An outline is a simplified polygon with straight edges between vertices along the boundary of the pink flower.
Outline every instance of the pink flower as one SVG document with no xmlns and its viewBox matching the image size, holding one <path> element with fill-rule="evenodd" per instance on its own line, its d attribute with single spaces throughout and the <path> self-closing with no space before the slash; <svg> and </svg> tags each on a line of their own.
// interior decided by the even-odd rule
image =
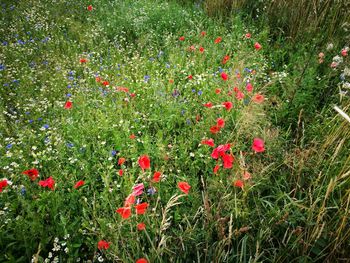
<svg viewBox="0 0 350 263">
<path fill-rule="evenodd" d="M 347 55 L 348 49 L 345 48 L 341 50 L 341 55 L 344 57 L 346 57 L 348 54 Z"/>
<path fill-rule="evenodd" d="M 246 33 L 245 36 L 248 40 L 249 39 L 251 38 L 251 34 L 250 33 Z"/>
<path fill-rule="evenodd" d="M 263 152 L 265 151 L 264 145 L 264 141 L 262 139 L 258 138 L 254 138 L 252 148 L 256 153 Z"/>
<path fill-rule="evenodd" d="M 249 92 L 252 92 L 253 90 L 253 85 L 250 83 L 249 82 L 246 86 L 246 90 Z"/>
<path fill-rule="evenodd" d="M 143 183 L 142 183 L 135 185 L 133 188 L 133 193 L 131 193 L 135 196 L 138 196 L 142 194 L 144 189 L 144 187 Z"/>
</svg>

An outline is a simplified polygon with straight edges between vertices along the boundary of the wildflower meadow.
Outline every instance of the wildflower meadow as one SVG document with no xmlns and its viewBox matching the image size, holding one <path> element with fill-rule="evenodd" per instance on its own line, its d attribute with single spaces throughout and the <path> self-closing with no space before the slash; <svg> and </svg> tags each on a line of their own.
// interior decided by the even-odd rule
<svg viewBox="0 0 350 263">
<path fill-rule="evenodd" d="M 266 1 L 266 6 L 248 5 L 249 1 L 216 1 L 114 0 L 68 1 L 2 0 L 1 4 L 0 53 L 0 262 L 201 262 L 350 262 L 350 99 L 349 32 L 344 22 L 336 19 L 327 39 L 313 27 L 303 29 L 311 36 L 300 39 L 294 29 L 279 31 L 273 27 L 271 9 L 274 1 Z M 330 4 L 325 10 L 339 10 Z"/>
</svg>

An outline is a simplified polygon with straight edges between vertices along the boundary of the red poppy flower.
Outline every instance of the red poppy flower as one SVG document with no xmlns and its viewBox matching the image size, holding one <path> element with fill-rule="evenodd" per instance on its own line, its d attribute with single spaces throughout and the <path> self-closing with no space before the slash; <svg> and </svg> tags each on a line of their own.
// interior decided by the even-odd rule
<svg viewBox="0 0 350 263">
<path fill-rule="evenodd" d="M 222 129 L 216 125 L 217 126 L 214 126 L 210 127 L 210 131 L 212 134 L 216 134 Z"/>
<path fill-rule="evenodd" d="M 222 64 L 226 64 L 229 60 L 230 58 L 231 57 L 227 55 L 225 56 L 224 57 L 222 61 Z"/>
<path fill-rule="evenodd" d="M 220 157 L 218 156 L 222 156 L 224 155 L 226 151 L 230 150 L 231 146 L 230 144 L 226 144 L 224 145 L 220 145 L 212 151 L 211 157 L 214 159 L 218 159 Z"/>
<path fill-rule="evenodd" d="M 236 94 L 236 98 L 239 100 L 242 100 L 244 97 L 244 93 L 243 93 L 240 91 L 239 90 Z"/>
<path fill-rule="evenodd" d="M 108 242 L 104 240 L 100 240 L 98 243 L 98 249 L 100 250 L 105 249 L 105 250 L 109 248 L 110 242 Z"/>
<path fill-rule="evenodd" d="M 137 212 L 135 213 L 140 215 L 145 213 L 147 208 L 149 205 L 149 204 L 145 202 L 140 204 L 139 204 L 135 206 L 136 211 Z"/>
<path fill-rule="evenodd" d="M 208 108 L 210 108 L 214 105 L 210 102 L 206 103 L 202 105 Z"/>
<path fill-rule="evenodd" d="M 122 157 L 120 159 L 119 157 L 118 164 L 119 165 L 121 165 L 125 163 L 126 159 Z"/>
<path fill-rule="evenodd" d="M 200 53 L 203 53 L 205 50 L 202 46 L 199 48 Z"/>
<path fill-rule="evenodd" d="M 260 50 L 262 48 L 261 43 L 260 45 L 257 41 L 254 45 L 254 47 L 256 50 Z"/>
<path fill-rule="evenodd" d="M 146 226 L 145 223 L 141 222 L 142 223 L 137 224 L 137 229 L 140 231 L 145 230 Z"/>
<path fill-rule="evenodd" d="M 80 60 L 80 64 L 81 62 L 82 64 L 87 62 L 87 59 L 85 58 L 81 58 Z"/>
<path fill-rule="evenodd" d="M 205 30 L 204 32 L 203 30 L 201 33 L 201 37 L 202 35 L 204 37 L 206 34 Z"/>
<path fill-rule="evenodd" d="M 121 168 L 118 172 L 119 176 L 123 176 L 123 172 L 124 173 L 122 169 Z"/>
<path fill-rule="evenodd" d="M 125 207 L 129 207 L 135 203 L 135 196 L 132 194 L 131 194 L 125 199 L 124 206 Z"/>
<path fill-rule="evenodd" d="M 192 74 L 191 76 L 190 74 L 187 78 L 190 80 L 194 79 L 193 78 Z"/>
<path fill-rule="evenodd" d="M 109 82 L 107 81 L 103 81 L 102 84 L 104 86 L 109 86 Z"/>
<path fill-rule="evenodd" d="M 255 94 L 252 99 L 252 101 L 259 104 L 263 102 L 264 100 L 264 96 L 260 94 Z"/>
<path fill-rule="evenodd" d="M 30 169 L 23 172 L 22 174 L 29 176 L 29 177 L 32 181 L 36 180 L 39 174 L 39 173 L 37 169 L 33 168 L 34 169 Z"/>
<path fill-rule="evenodd" d="M 180 41 L 184 41 L 186 39 L 184 38 L 186 37 L 183 36 L 179 37 L 179 39 Z"/>
<path fill-rule="evenodd" d="M 230 169 L 232 168 L 233 160 L 234 162 L 234 157 L 232 155 L 228 154 L 223 154 L 222 158 L 223 160 L 223 165 L 225 169 Z"/>
<path fill-rule="evenodd" d="M 249 39 L 251 38 L 251 34 L 250 33 L 246 33 L 245 36 L 248 40 Z"/>
<path fill-rule="evenodd" d="M 82 180 L 81 180 L 77 182 L 74 186 L 75 190 L 76 189 L 84 185 L 86 183 Z"/>
<path fill-rule="evenodd" d="M 246 171 L 244 172 L 242 178 L 243 176 L 243 180 L 247 180 L 251 179 L 251 174 L 248 172 Z"/>
<path fill-rule="evenodd" d="M 214 174 L 218 174 L 217 173 L 220 168 L 220 166 L 218 165 L 216 165 L 213 170 Z"/>
<path fill-rule="evenodd" d="M 96 82 L 100 82 L 101 80 L 101 78 L 99 77 L 97 77 L 95 78 Z"/>
<path fill-rule="evenodd" d="M 121 207 L 123 208 L 118 208 L 116 211 L 117 213 L 121 215 L 123 219 L 126 219 L 130 217 L 131 215 L 131 207 Z"/>
<path fill-rule="evenodd" d="M 228 112 L 233 106 L 232 102 L 226 102 L 222 103 L 223 107 L 224 105 L 226 109 Z"/>
<path fill-rule="evenodd" d="M 141 258 L 137 260 L 136 263 L 148 263 L 148 262 L 145 258 Z"/>
<path fill-rule="evenodd" d="M 129 89 L 125 87 L 116 87 L 116 90 L 119 91 L 127 93 L 129 92 Z"/>
<path fill-rule="evenodd" d="M 221 93 L 221 89 L 217 88 L 215 91 L 216 94 L 220 94 Z"/>
<path fill-rule="evenodd" d="M 2 189 L 8 186 L 8 183 L 6 179 L 4 179 L 0 181 L 0 192 L 1 192 L 4 190 Z"/>
<path fill-rule="evenodd" d="M 215 141 L 211 138 L 207 140 L 203 140 L 202 139 L 201 144 L 211 146 L 209 147 L 214 147 L 215 146 L 214 142 Z"/>
<path fill-rule="evenodd" d="M 224 128 L 225 124 L 225 120 L 221 118 L 218 118 L 217 121 L 217 126 L 220 128 Z"/>
<path fill-rule="evenodd" d="M 138 163 L 142 170 L 149 169 L 150 167 L 150 158 L 146 155 L 142 155 L 144 156 L 140 156 L 138 160 Z"/>
<path fill-rule="evenodd" d="M 221 37 L 217 37 L 214 42 L 216 44 L 220 43 L 222 40 L 222 38 Z"/>
<path fill-rule="evenodd" d="M 43 187 L 47 187 L 51 189 L 52 190 L 54 190 L 55 181 L 51 176 L 45 180 L 43 180 L 39 181 L 39 185 Z"/>
<path fill-rule="evenodd" d="M 161 177 L 161 172 L 157 171 L 156 171 L 153 176 L 152 182 L 156 182 L 156 183 L 160 181 Z"/>
<path fill-rule="evenodd" d="M 70 101 L 67 101 L 64 106 L 64 109 L 71 109 L 73 105 L 74 104 Z"/>
<path fill-rule="evenodd" d="M 178 185 L 178 187 L 183 193 L 188 194 L 191 187 L 187 182 L 179 182 Z"/>
<path fill-rule="evenodd" d="M 87 8 L 88 11 L 92 11 L 93 9 L 92 5 L 89 5 Z"/>
<path fill-rule="evenodd" d="M 236 92 L 240 91 L 239 90 L 238 87 L 234 87 L 233 91 Z"/>
<path fill-rule="evenodd" d="M 137 137 L 133 134 L 132 134 L 128 137 L 131 139 L 135 139 Z"/>
<path fill-rule="evenodd" d="M 221 73 L 221 78 L 225 81 L 229 80 L 228 79 L 228 75 L 224 72 Z"/>
<path fill-rule="evenodd" d="M 244 183 L 242 180 L 237 180 L 234 182 L 234 186 L 239 188 L 243 189 Z"/>
<path fill-rule="evenodd" d="M 263 152 L 265 151 L 264 145 L 264 141 L 262 139 L 258 138 L 254 138 L 252 148 L 256 153 Z"/>
</svg>

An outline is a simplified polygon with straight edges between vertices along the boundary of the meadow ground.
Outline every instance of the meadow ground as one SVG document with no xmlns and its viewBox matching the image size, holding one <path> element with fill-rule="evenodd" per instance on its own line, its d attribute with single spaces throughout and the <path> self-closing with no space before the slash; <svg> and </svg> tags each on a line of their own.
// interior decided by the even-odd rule
<svg viewBox="0 0 350 263">
<path fill-rule="evenodd" d="M 0 58 L 1 97 L 0 134 L 0 262 L 331 262 L 349 262 L 350 164 L 350 123 L 331 108 L 335 102 L 344 112 L 349 112 L 349 68 L 348 47 L 326 47 L 313 50 L 300 49 L 298 56 L 293 57 L 271 37 L 268 27 L 246 23 L 240 15 L 232 13 L 227 21 L 209 17 L 202 6 L 197 4 L 182 5 L 172 1 L 139 0 L 97 1 L 27 1 L 1 1 Z M 282 65 L 278 58 L 289 56 L 289 63 Z M 323 93 L 331 85 L 335 85 L 335 92 Z"/>
</svg>

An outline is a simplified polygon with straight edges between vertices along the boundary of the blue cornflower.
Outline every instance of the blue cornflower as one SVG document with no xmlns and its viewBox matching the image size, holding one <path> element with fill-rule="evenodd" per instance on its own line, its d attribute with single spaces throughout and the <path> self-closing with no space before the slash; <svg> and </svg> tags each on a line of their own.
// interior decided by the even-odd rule
<svg viewBox="0 0 350 263">
<path fill-rule="evenodd" d="M 68 143 L 66 144 L 68 148 L 70 148 L 74 147 L 74 144 L 72 143 Z"/>
<path fill-rule="evenodd" d="M 149 75 L 145 75 L 144 77 L 144 81 L 147 82 L 149 82 L 147 81 L 151 78 L 150 77 Z"/>
<path fill-rule="evenodd" d="M 44 119 L 41 117 L 40 117 L 36 120 L 41 121 Z"/>
<path fill-rule="evenodd" d="M 116 156 L 117 152 L 116 150 L 113 150 L 112 149 L 111 154 L 113 157 Z"/>
<path fill-rule="evenodd" d="M 72 86 L 70 85 L 66 85 L 68 86 L 66 87 L 70 89 Z"/>
<path fill-rule="evenodd" d="M 201 94 L 203 93 L 200 89 L 197 94 L 199 95 L 203 95 Z"/>
<path fill-rule="evenodd" d="M 147 193 L 150 195 L 154 195 L 156 193 L 156 189 L 153 187 L 149 187 L 151 188 L 147 189 Z"/>
<path fill-rule="evenodd" d="M 6 146 L 7 149 L 11 149 L 13 145 L 13 143 L 12 145 L 11 143 Z"/>
<path fill-rule="evenodd" d="M 47 128 L 48 130 L 49 126 L 48 124 L 44 124 L 43 126 L 46 130 Z"/>
<path fill-rule="evenodd" d="M 69 93 L 66 94 L 67 97 L 71 97 L 72 95 Z"/>
<path fill-rule="evenodd" d="M 5 65 L 1 64 L 0 65 L 0 71 L 4 70 L 6 68 Z"/>
</svg>

